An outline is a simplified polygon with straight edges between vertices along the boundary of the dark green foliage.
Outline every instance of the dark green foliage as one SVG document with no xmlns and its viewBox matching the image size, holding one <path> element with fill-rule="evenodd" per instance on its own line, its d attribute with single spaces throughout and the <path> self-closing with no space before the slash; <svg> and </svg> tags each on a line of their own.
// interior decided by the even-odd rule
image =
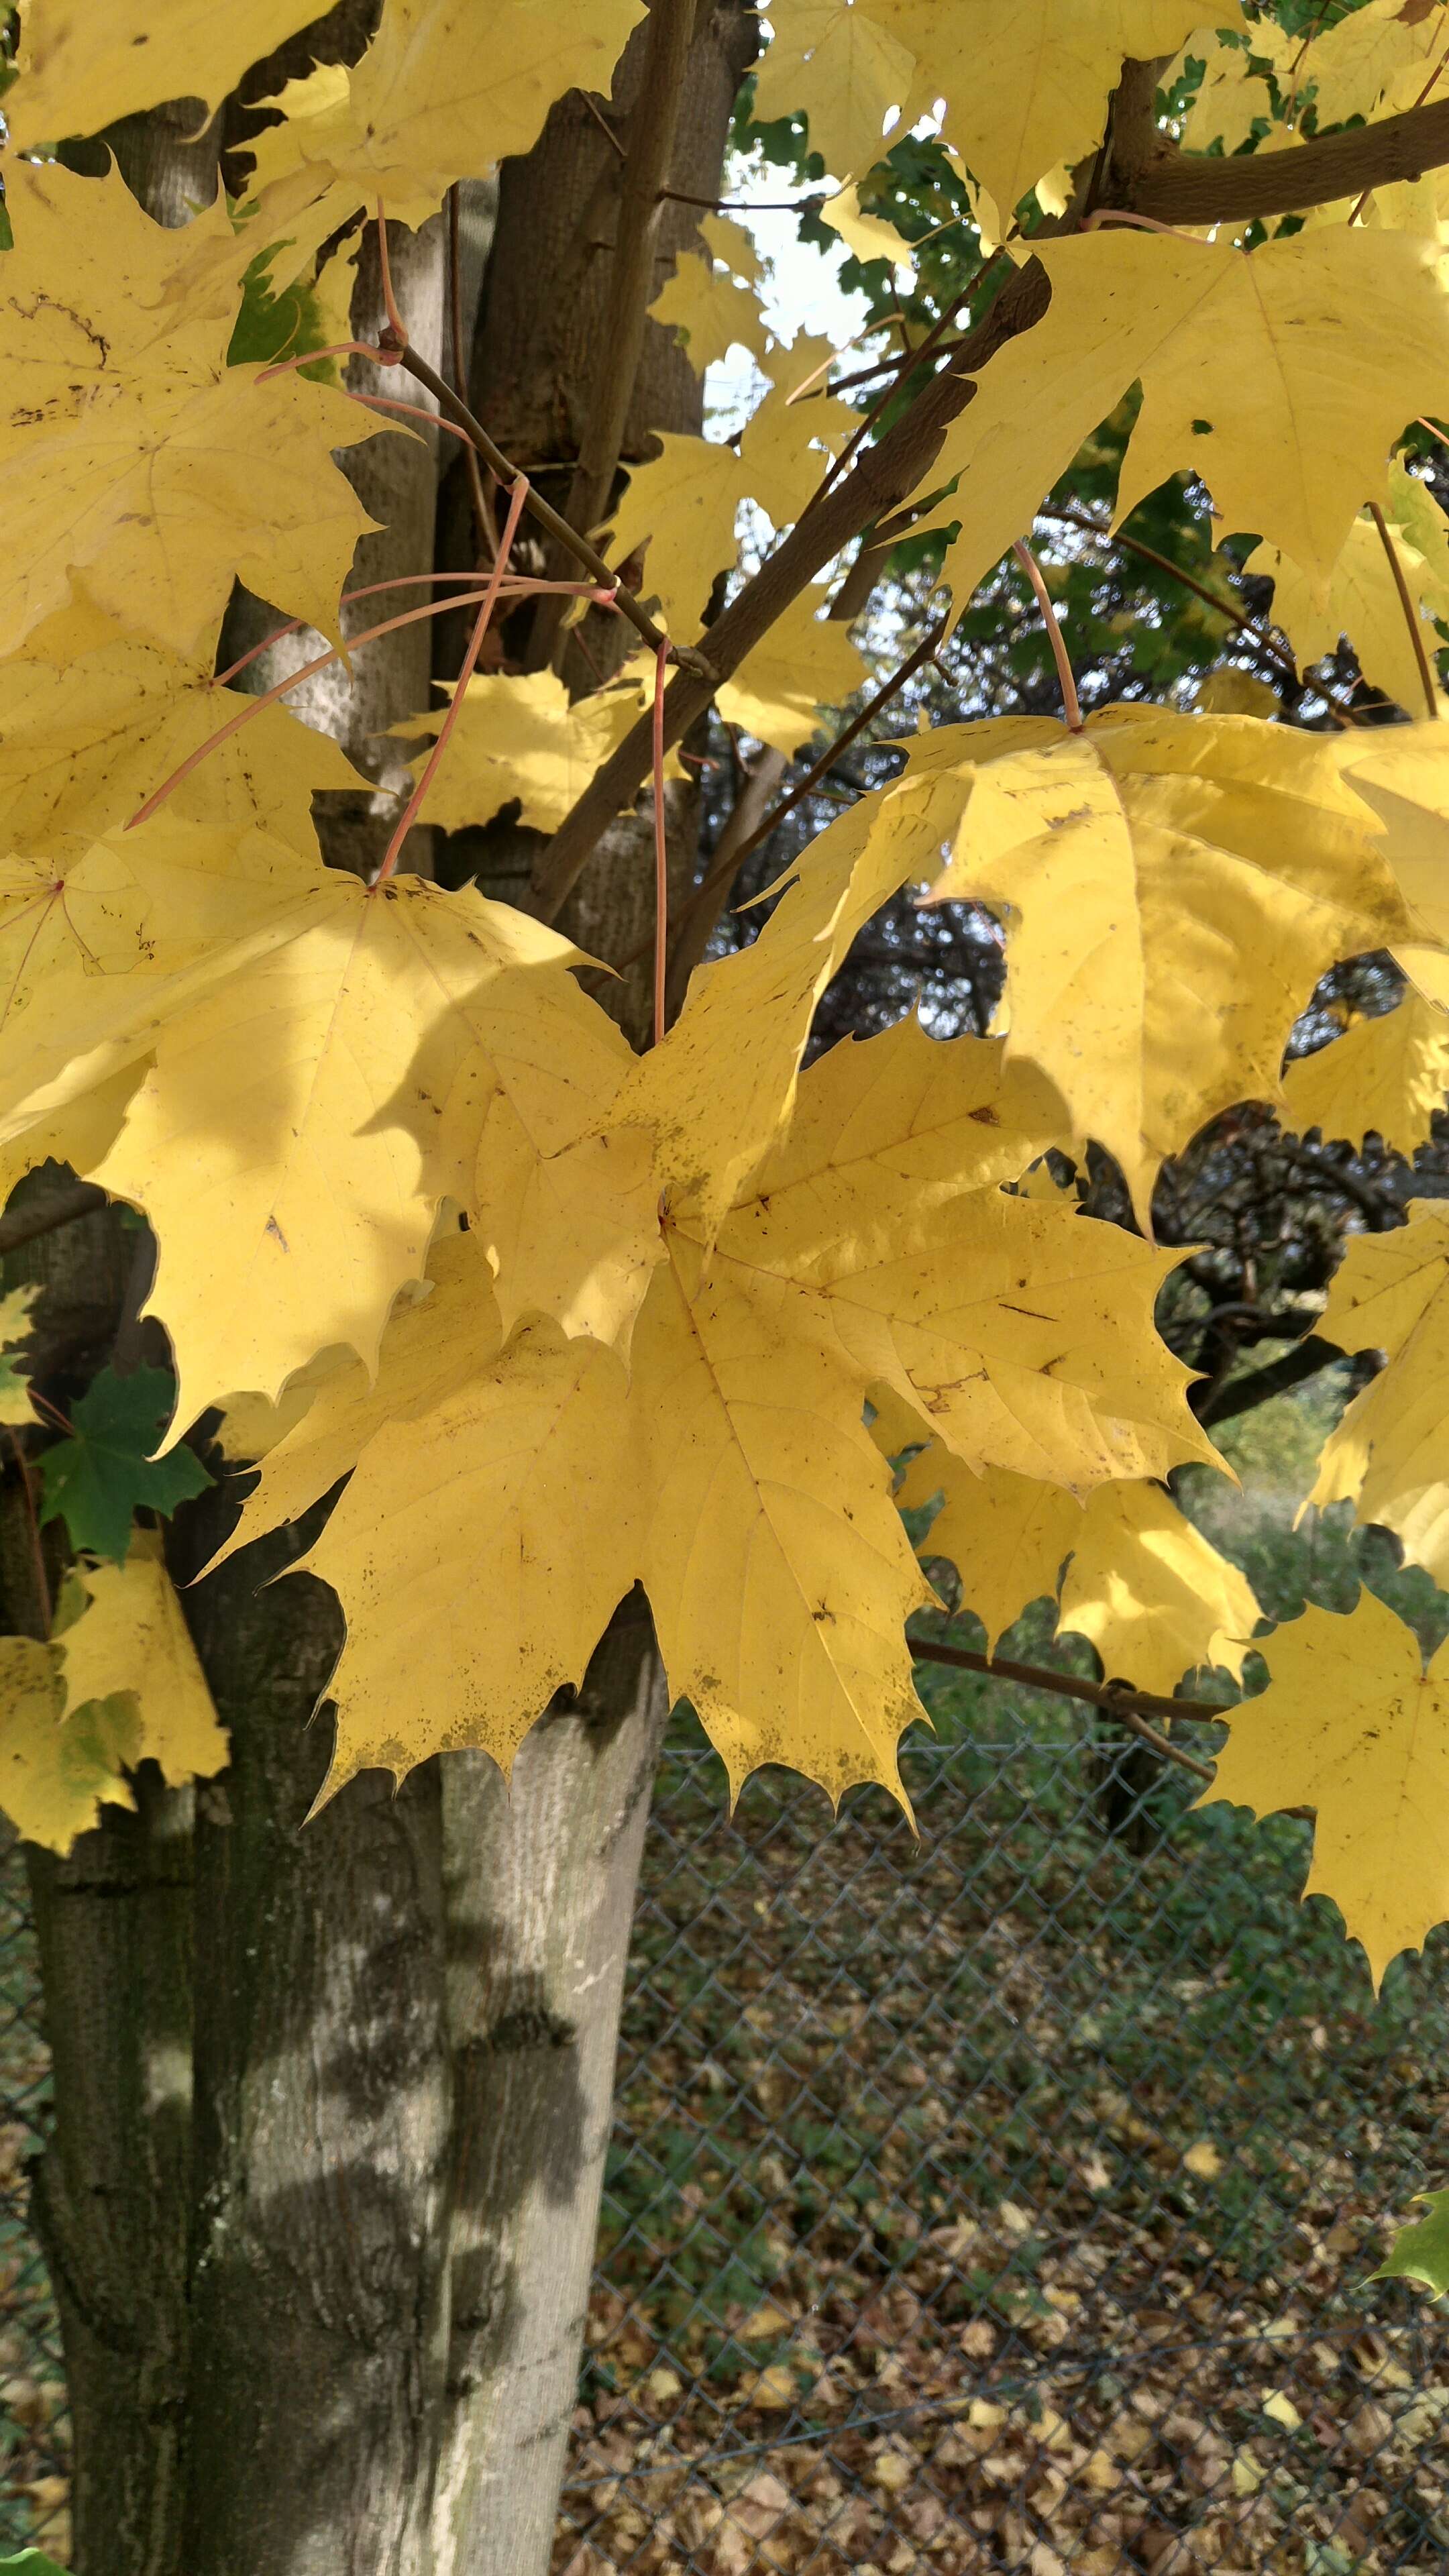
<svg viewBox="0 0 1449 2576">
<path fill-rule="evenodd" d="M 215 1481 L 191 1451 L 179 1446 L 160 1459 L 150 1457 L 175 1401 L 175 1380 L 167 1370 L 145 1367 L 121 1377 L 108 1365 L 72 1409 L 70 1436 L 44 1452 L 39 1461 L 43 1497 L 42 1520 L 64 1517 L 73 1548 L 122 1563 L 128 1551 L 133 1511 L 140 1505 L 165 1515 Z"/>
</svg>

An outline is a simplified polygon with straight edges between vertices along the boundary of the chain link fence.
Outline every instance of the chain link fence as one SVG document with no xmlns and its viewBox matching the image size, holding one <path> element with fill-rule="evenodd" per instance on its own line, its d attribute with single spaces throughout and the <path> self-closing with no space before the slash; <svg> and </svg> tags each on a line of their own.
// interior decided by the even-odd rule
<svg viewBox="0 0 1449 2576">
<path fill-rule="evenodd" d="M 904 1753 L 921 1838 L 882 1795 L 856 1794 L 836 1822 L 819 1792 L 783 1773 L 756 1778 L 730 1819 L 720 1766 L 689 1724 L 676 1729 L 659 1786 L 627 1997 L 615 2135 L 556 2576 L 956 2576 L 1017 2567 L 1033 2575 L 1385 2575 L 1449 2562 L 1449 2323 L 1402 2285 L 1367 2282 L 1394 2216 L 1449 2169 L 1449 1941 L 1393 1969 L 1378 2003 L 1326 1904 L 1299 1906 L 1307 1828 L 1187 1808 L 1193 1784 L 1055 1701 L 934 1675 L 939 1732 Z M 21 1881 L 13 1861 L 2 1910 L 5 2539 L 66 2555 L 64 2394 L 52 2313 L 25 2217 L 23 2160 L 45 2120 L 45 2062 Z"/>
</svg>

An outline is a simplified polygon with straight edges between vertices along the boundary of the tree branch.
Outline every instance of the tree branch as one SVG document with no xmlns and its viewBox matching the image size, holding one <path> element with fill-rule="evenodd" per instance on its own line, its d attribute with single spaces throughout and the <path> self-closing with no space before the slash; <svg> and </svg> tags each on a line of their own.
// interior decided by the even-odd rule
<svg viewBox="0 0 1449 2576">
<path fill-rule="evenodd" d="M 1274 1362 L 1214 1389 L 1197 1416 L 1206 1429 L 1248 1412 L 1316 1376 L 1342 1358 L 1339 1348 L 1312 1334 Z"/>
<path fill-rule="evenodd" d="M 0 1219 L 0 1258 L 109 1205 L 106 1192 L 97 1185 L 81 1179 L 39 1200 L 28 1202 Z"/>
<path fill-rule="evenodd" d="M 718 676 L 700 651 L 673 645 L 590 542 L 570 526 L 530 482 L 525 508 L 603 588 L 611 590 L 615 603 L 653 653 L 665 645 L 682 670 L 697 675 L 695 685 L 707 684 L 704 704 L 708 703 Z M 444 416 L 464 432 L 500 483 L 510 486 L 518 481 L 520 471 L 502 452 L 467 405 L 411 344 L 381 335 L 382 351 L 399 363 L 434 395 Z M 652 759 L 652 748 L 644 763 L 646 773 Z"/>
<path fill-rule="evenodd" d="M 933 654 L 946 633 L 943 619 L 825 750 L 800 781 L 737 844 L 723 845 L 713 865 L 691 898 L 680 923 L 680 943 L 709 907 L 703 936 L 689 962 L 698 963 L 725 894 L 747 860 L 833 769 L 836 763 Z"/>
<path fill-rule="evenodd" d="M 863 529 L 902 504 L 929 473 L 947 430 L 975 395 L 974 374 L 1001 345 L 1039 320 L 1050 302 L 1050 284 L 1039 262 L 1010 273 L 992 310 L 891 431 L 862 453 L 855 467 L 829 493 L 817 498 L 751 581 L 747 582 L 708 632 L 709 681 L 684 670 L 673 680 L 665 698 L 665 745 L 676 744 L 710 704 L 718 680 L 731 675 L 826 564 Z M 544 920 L 556 919 L 609 823 L 633 801 L 652 764 L 652 722 L 644 718 L 596 774 L 536 863 L 533 907 Z"/>
<path fill-rule="evenodd" d="M 1435 101 L 1368 125 L 1307 141 L 1290 150 L 1225 157 L 1198 156 L 1167 149 L 1133 172 L 1111 204 L 1172 227 L 1194 227 L 1243 222 L 1301 211 L 1357 196 L 1449 164 L 1449 101 Z"/>
<path fill-rule="evenodd" d="M 1037 1690 L 1084 1701 L 1115 1717 L 1152 1745 L 1161 1756 L 1210 1783 L 1215 1775 L 1212 1767 L 1174 1745 L 1149 1722 L 1152 1716 L 1201 1722 L 1221 1722 L 1232 1713 L 1209 1703 L 1171 1700 L 1131 1691 L 1115 1683 L 1096 1684 L 1043 1667 L 1019 1664 L 936 1642 L 911 1638 L 909 1642 L 913 1658 L 979 1673 L 989 1678 L 1012 1681 Z"/>
<path fill-rule="evenodd" d="M 601 321 L 579 454 L 563 514 L 571 527 L 585 533 L 601 519 L 611 497 L 629 405 L 644 345 L 647 310 L 654 284 L 657 234 L 674 147 L 694 28 L 693 0 L 653 0 L 647 33 L 645 66 L 640 97 L 630 116 L 608 297 Z M 555 596 L 538 601 L 528 655 L 535 669 L 548 663 L 567 603 Z"/>
<path fill-rule="evenodd" d="M 1429 722 L 1438 721 L 1439 695 L 1437 678 L 1428 653 L 1423 625 L 1410 592 L 1403 564 L 1388 527 L 1383 510 L 1376 502 L 1367 505 L 1388 562 L 1413 651 Z"/>
</svg>

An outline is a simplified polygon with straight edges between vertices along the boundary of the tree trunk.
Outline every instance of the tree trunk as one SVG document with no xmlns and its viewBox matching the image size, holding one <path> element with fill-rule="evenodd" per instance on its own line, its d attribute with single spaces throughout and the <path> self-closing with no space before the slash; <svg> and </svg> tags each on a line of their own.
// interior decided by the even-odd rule
<svg viewBox="0 0 1449 2576">
<path fill-rule="evenodd" d="M 191 1896 L 193 1793 L 167 1790 L 151 1764 L 135 1782 L 136 1812 L 110 1807 L 63 1861 L 30 1845 L 26 1852 L 53 2066 L 56 2130 L 31 2169 L 31 2211 L 61 2315 L 75 2433 L 71 2515 L 81 2562 L 120 2576 L 170 2576 L 179 2546 L 187 2344 L 188 2127 L 191 2061 Z M 145 1243 L 104 1209 L 29 1243 L 6 1267 L 43 1288 L 43 1338 L 34 1346 L 36 1386 L 62 1404 L 80 1389 L 135 1319 L 150 1273 Z M 0 1553 L 4 1627 L 40 1637 L 49 1633 L 49 1603 L 62 1562 L 55 1529 L 48 1530 L 41 1569 L 12 1486 Z M 57 1188 L 54 1166 L 24 1181 L 20 1199 L 38 1213 Z"/>
<path fill-rule="evenodd" d="M 615 1620 L 576 1699 L 554 1706 L 524 1744 L 509 1790 L 483 1755 L 451 1754 L 404 1784 L 368 1776 L 307 1821 L 327 1763 L 328 1720 L 308 1724 L 339 1643 L 337 1605 L 310 1577 L 262 1588 L 299 1550 L 294 1530 L 251 1550 L 185 1595 L 197 1645 L 233 1747 L 229 1773 L 181 1805 L 154 1792 L 36 1877 L 49 2016 L 56 2043 L 57 2131 L 40 2197 L 62 2310 L 76 2421 L 76 2564 L 82 2576 L 546 2576 L 574 2397 L 608 2135 L 623 1972 L 666 1693 L 651 1628 L 636 1597 Z M 523 461 L 572 470 L 604 287 L 617 158 L 577 101 L 563 103 L 528 163 L 505 166 L 472 373 L 496 415 L 504 381 L 549 437 Z M 400 760 L 378 730 L 428 703 L 425 627 L 358 656 L 359 687 L 312 694 L 309 708 L 387 788 Z M 430 446 L 380 438 L 347 459 L 365 501 L 389 527 L 361 551 L 359 580 L 429 566 L 437 472 Z M 702 6 L 674 184 L 702 198 L 718 194 L 730 108 L 755 35 L 750 11 Z M 596 947 L 628 948 L 652 916 L 648 825 L 627 817 L 570 925 Z M 697 428 L 700 388 L 677 351 L 650 325 L 625 447 L 638 455 L 651 427 Z M 419 345 L 438 354 L 445 301 L 441 232 L 397 240 L 394 274 Z M 331 861 L 371 872 L 396 804 L 364 794 L 320 817 Z M 131 141 L 133 182 L 171 209 L 193 188 L 167 158 L 183 127 L 172 117 Z M 183 1582 L 216 1543 L 219 1505 L 208 1497 L 178 1527 L 175 1571 Z M 349 0 L 326 22 L 334 58 L 366 28 L 367 0 Z M 679 870 L 692 865 L 693 808 L 682 799 L 674 819 Z M 376 271 L 365 251 L 356 316 L 375 321 Z M 696 217 L 681 208 L 664 246 L 688 237 Z M 639 1027 L 634 987 L 620 1014 Z"/>
<path fill-rule="evenodd" d="M 556 1707 L 523 1743 L 508 1790 L 494 1767 L 473 1756 L 447 1758 L 443 1775 L 449 2034 L 454 2083 L 448 2372 L 434 2511 L 436 2576 L 531 2576 L 547 2568 L 575 2395 L 609 2132 L 619 2017 L 637 1878 L 667 1703 L 659 1661 L 642 1603 L 629 1602 L 601 1644 L 571 1711 Z"/>
</svg>

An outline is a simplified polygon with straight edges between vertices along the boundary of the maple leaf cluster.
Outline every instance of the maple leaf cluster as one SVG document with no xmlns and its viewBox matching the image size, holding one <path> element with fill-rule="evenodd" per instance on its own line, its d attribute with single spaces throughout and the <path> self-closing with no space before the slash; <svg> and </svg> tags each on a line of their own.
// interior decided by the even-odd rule
<svg viewBox="0 0 1449 2576">
<path fill-rule="evenodd" d="M 379 426 L 341 387 L 232 357 L 246 270 L 264 241 L 278 289 L 305 278 L 359 212 L 421 224 L 453 186 L 530 147 L 565 89 L 606 93 L 642 0 L 501 0 L 479 49 L 463 0 L 387 0 L 370 49 L 282 92 L 242 209 L 221 201 L 165 232 L 112 173 L 82 176 L 46 147 L 183 91 L 216 104 L 252 57 L 309 21 L 313 0 L 134 0 L 97 17 L 81 0 L 22 0 L 0 289 L 8 585 L 0 618 L 0 1162 L 5 1188 L 57 1157 L 148 1220 L 177 1393 L 170 1423 L 94 1390 L 41 1460 L 45 1508 L 65 1517 L 82 1570 L 46 1637 L 7 1640 L 2 1794 L 25 1831 L 62 1849 L 145 1751 L 183 1777 L 225 1757 L 144 1510 L 183 1499 L 187 1431 L 219 1407 L 228 1457 L 257 1467 L 227 1554 L 352 1479 L 306 1562 L 344 1608 L 332 1782 L 474 1744 L 504 1762 L 637 1583 L 647 1594 L 672 1694 L 692 1701 L 738 1785 L 761 1762 L 896 1788 L 899 1735 L 919 1715 L 907 1622 L 932 1600 L 901 1511 L 945 1496 L 928 1553 L 951 1560 L 991 1642 L 1043 1591 L 1115 1672 L 1160 1695 L 1208 1664 L 1241 1676 L 1259 1606 L 1171 1499 L 1170 1470 L 1219 1460 L 1152 1317 L 1174 1259 L 1150 1240 L 1155 1178 L 1213 1116 L 1247 1098 L 1410 1145 L 1425 1134 L 1449 1066 L 1449 751 L 1430 659 L 1449 598 L 1449 528 L 1397 448 L 1419 415 L 1449 416 L 1449 188 L 1438 173 L 1281 221 L 1180 228 L 1096 220 L 1082 191 L 1127 62 L 1158 61 L 1191 90 L 1188 153 L 1274 135 L 1291 157 L 1300 97 L 1326 128 L 1414 103 L 1444 14 L 1370 2 L 1302 57 L 1228 1 L 1107 0 L 774 0 L 753 113 L 799 119 L 837 186 L 825 218 L 862 257 L 888 237 L 871 184 L 892 138 L 934 117 L 986 241 L 1045 273 L 1041 318 L 997 351 L 907 496 L 958 617 L 1105 419 L 1138 387 L 1118 512 L 1179 473 L 1199 476 L 1227 530 L 1257 537 L 1283 635 L 1306 663 L 1348 634 L 1422 722 L 1342 734 L 1141 704 L 937 728 L 909 738 L 902 767 L 804 850 L 752 944 L 697 971 L 676 1023 L 641 1057 L 578 980 L 576 951 L 524 911 L 386 871 L 371 885 L 322 865 L 311 800 L 356 778 L 329 739 L 215 678 L 222 619 L 235 582 L 330 638 L 365 517 L 335 458 Z M 1271 1688 L 1234 1720 L 1215 1795 L 1319 1810 L 1316 1875 L 1380 1969 L 1448 1912 L 1449 1681 L 1379 1603 L 1313 1614 L 1267 1643 Z M 630 476 L 607 539 L 679 646 L 699 643 L 716 579 L 735 570 L 741 505 L 783 535 L 851 468 L 863 427 L 828 340 L 771 336 L 752 236 L 712 215 L 651 307 L 698 370 L 743 344 L 765 389 L 737 438 L 669 438 Z M 1391 1360 L 1332 1437 L 1313 1501 L 1347 1497 L 1449 1581 L 1448 1228 L 1436 1212 L 1350 1253 L 1324 1331 Z M 429 815 L 457 829 L 508 807 L 553 832 L 648 712 L 655 672 L 640 658 L 577 701 L 552 673 L 484 672 L 401 730 L 447 737 Z M 815 1009 L 861 927 L 900 891 L 987 906 L 1005 926 L 1009 1005 L 1000 1035 L 937 1042 L 915 1020 L 804 1066 Z M 788 756 L 862 680 L 863 656 L 809 579 L 717 692 L 720 715 Z M 1390 948 L 1412 983 L 1410 1002 L 1283 1081 L 1284 1047 L 1320 976 L 1342 958 Z M 1096 1145 L 1117 1159 L 1142 1232 L 1085 1217 L 1043 1159 Z M 0 1359 L 4 1419 L 33 1421 L 22 1357 Z"/>
</svg>

